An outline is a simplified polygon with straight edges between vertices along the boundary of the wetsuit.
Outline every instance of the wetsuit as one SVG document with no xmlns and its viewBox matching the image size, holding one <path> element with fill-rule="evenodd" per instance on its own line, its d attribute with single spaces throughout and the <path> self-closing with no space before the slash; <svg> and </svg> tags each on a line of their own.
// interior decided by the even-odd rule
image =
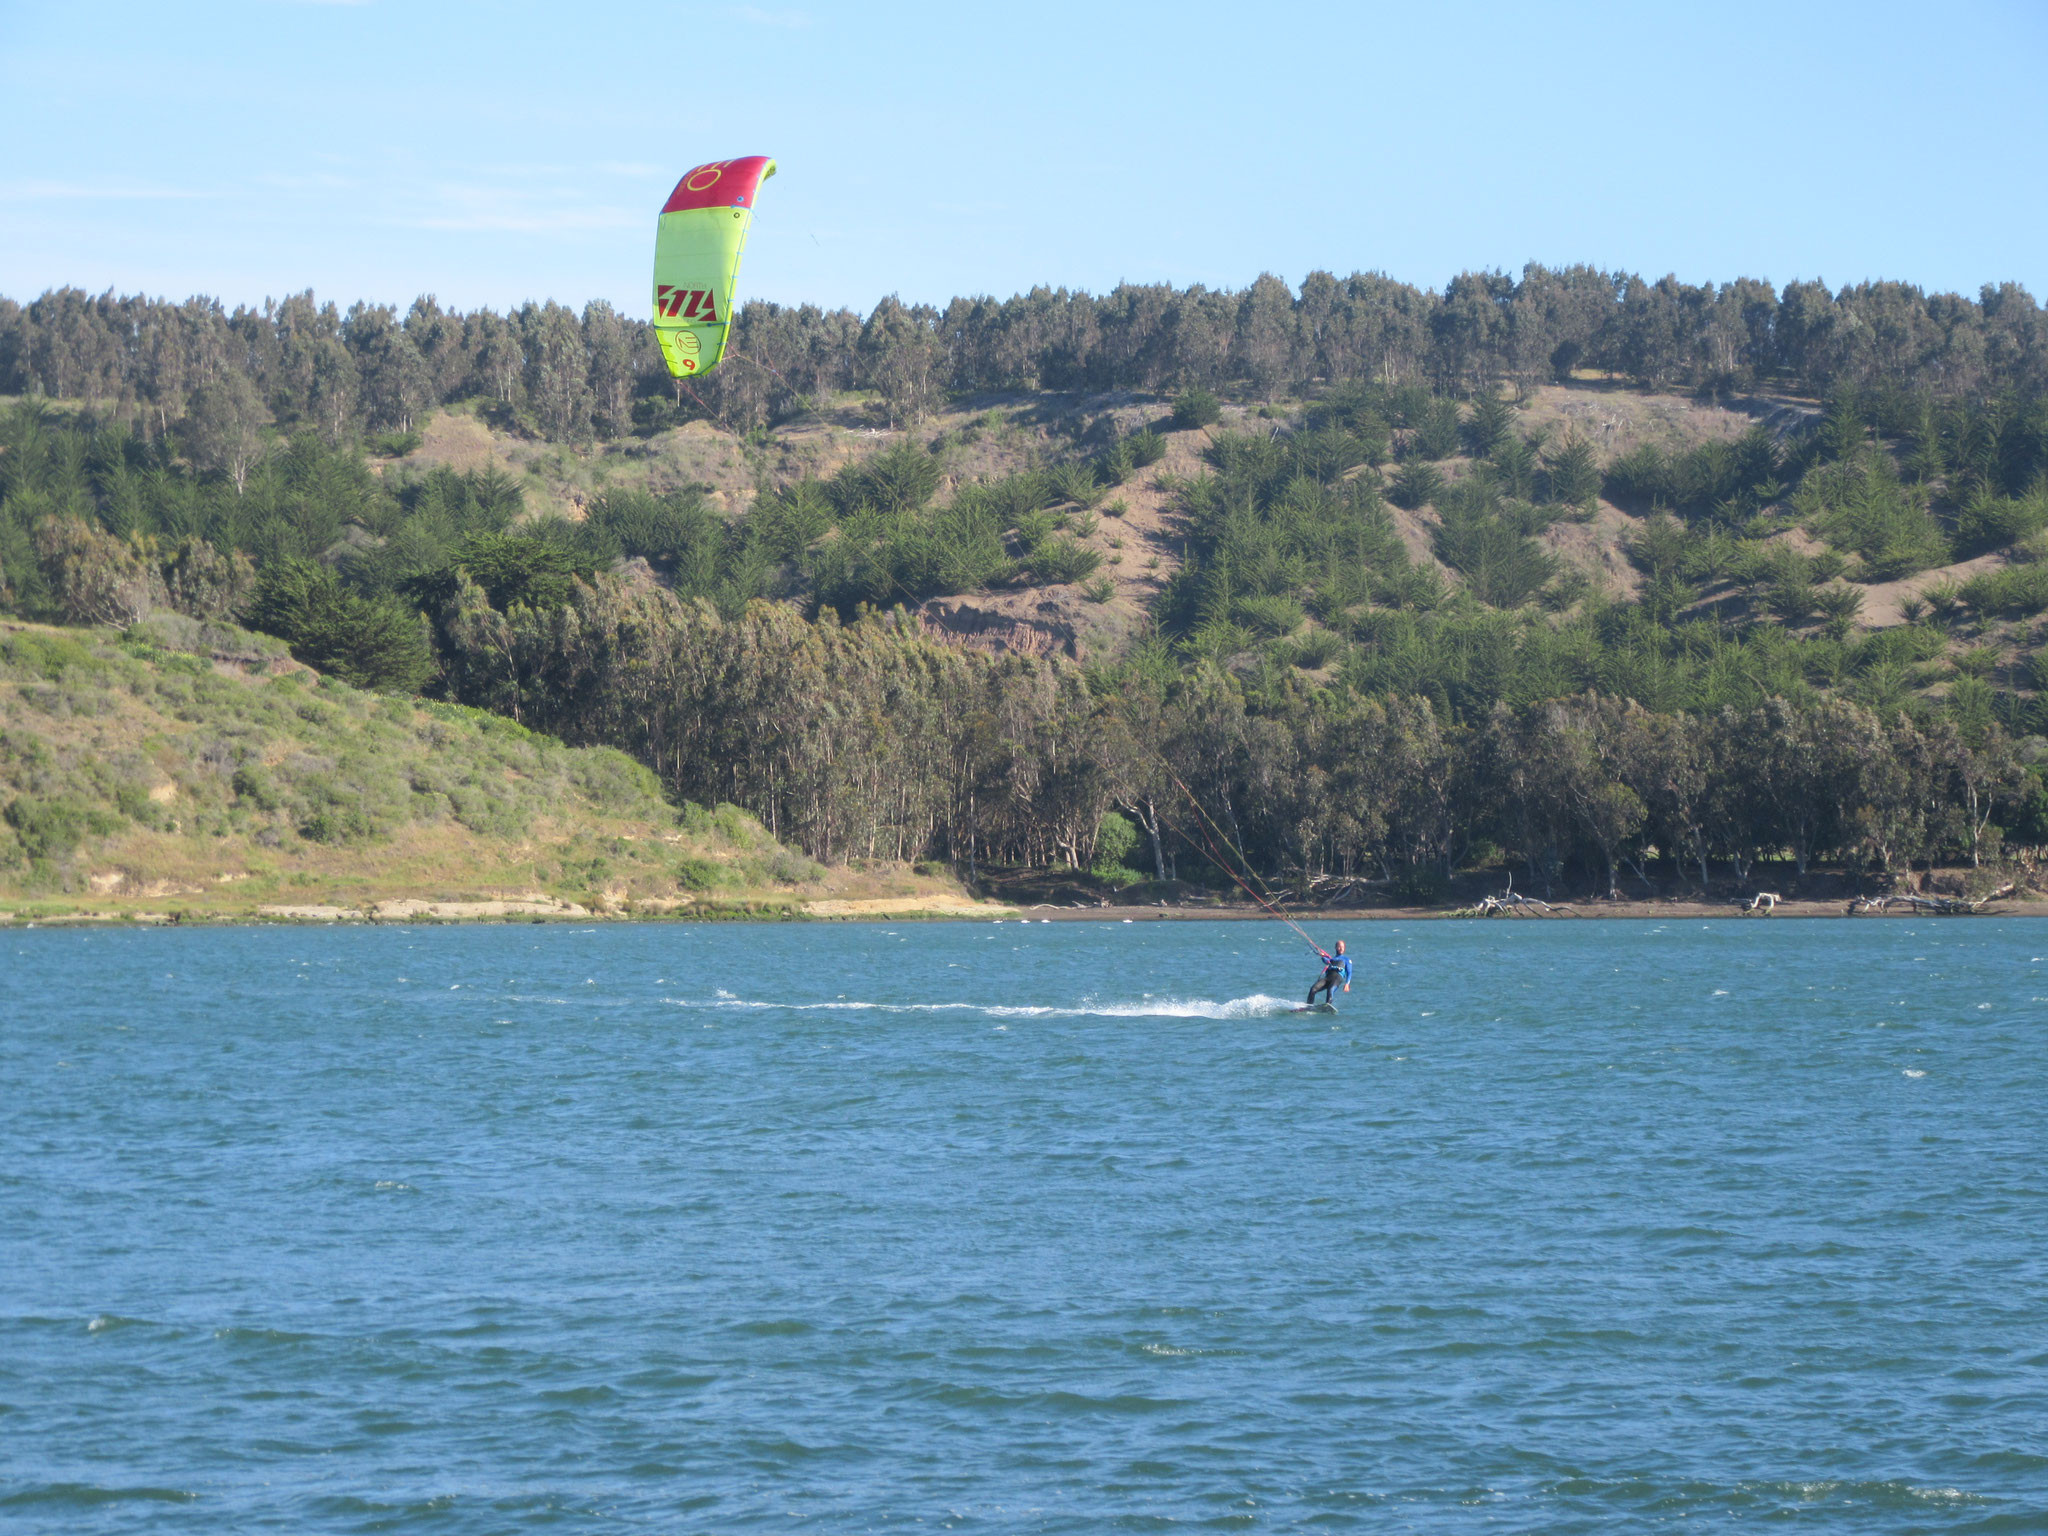
<svg viewBox="0 0 2048 1536">
<path fill-rule="evenodd" d="M 1351 959 L 1346 955 L 1334 955 L 1324 954 L 1325 967 L 1320 980 L 1309 989 L 1306 1001 L 1309 1005 L 1315 1005 L 1318 991 L 1323 993 L 1325 1002 L 1332 1001 L 1334 989 L 1340 982 L 1348 988 L 1352 972 Z"/>
</svg>

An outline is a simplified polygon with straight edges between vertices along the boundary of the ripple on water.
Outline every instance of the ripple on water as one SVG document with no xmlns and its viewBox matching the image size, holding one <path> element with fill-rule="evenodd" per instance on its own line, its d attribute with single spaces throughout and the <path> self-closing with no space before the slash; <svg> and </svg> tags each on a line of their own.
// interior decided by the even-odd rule
<svg viewBox="0 0 2048 1536">
<path fill-rule="evenodd" d="M 1 1527 L 103 1533 L 782 1529 L 1492 1528 L 1536 1532 L 1796 1520 L 1887 1532 L 2028 1527 L 2048 1478 L 2048 1290 L 2037 1235 L 2048 1065 L 2028 1030 L 2026 924 L 1986 920 L 1917 966 L 1898 926 L 1322 925 L 1351 939 L 1360 974 L 1336 1019 L 1291 1017 L 1301 965 L 1253 925 L 933 925 L 916 929 L 659 927 L 11 934 L 0 1002 Z"/>
</svg>

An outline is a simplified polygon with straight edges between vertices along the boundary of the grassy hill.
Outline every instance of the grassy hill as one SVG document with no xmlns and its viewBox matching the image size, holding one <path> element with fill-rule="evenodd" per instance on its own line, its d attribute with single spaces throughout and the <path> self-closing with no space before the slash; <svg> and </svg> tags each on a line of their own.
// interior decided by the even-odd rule
<svg viewBox="0 0 2048 1536">
<path fill-rule="evenodd" d="M 902 871 L 826 870 L 777 844 L 754 818 L 732 807 L 670 806 L 645 768 L 614 749 L 566 747 L 496 715 L 451 705 L 358 691 L 292 662 L 279 641 L 163 614 L 122 634 L 0 621 L 0 912 L 19 919 L 85 915 L 210 917 L 728 915 L 948 908 L 962 903 L 956 886 Z"/>
<path fill-rule="evenodd" d="M 1164 436 L 1164 458 L 1070 512 L 1060 530 L 1099 561 L 1087 581 L 1010 580 L 926 601 L 918 609 L 930 632 L 957 645 L 1116 658 L 1153 629 L 1158 598 L 1190 550 L 1184 487 L 1214 470 L 1218 440 L 1246 434 L 1288 437 L 1313 424 L 1323 401 L 1283 395 L 1263 404 L 1220 402 L 1218 420 L 1197 429 L 1177 424 L 1167 399 L 1120 391 L 1094 395 L 1042 391 L 954 399 L 908 434 L 884 430 L 876 401 L 859 391 L 823 397 L 796 419 L 740 435 L 701 420 L 582 448 L 502 431 L 484 402 L 434 414 L 403 454 L 374 461 L 378 473 L 394 484 L 449 470 L 470 474 L 493 470 L 521 486 L 528 518 L 581 520 L 590 504 L 620 493 L 698 493 L 739 531 L 764 495 L 835 476 L 905 441 L 929 450 L 939 469 L 935 503 L 967 487 L 1094 460 L 1115 436 L 1150 427 Z M 1684 539 L 1655 515 L 1669 502 L 1655 490 L 1631 497 L 1614 471 L 1650 451 L 1675 465 L 1704 450 L 1732 451 L 1748 433 L 1768 433 L 1788 458 L 1828 423 L 1823 401 L 1774 390 L 1721 400 L 1650 391 L 1590 375 L 1527 390 L 1512 413 L 1512 435 L 1543 448 L 1582 439 L 1607 473 L 1578 516 L 1537 523 L 1534 544 L 1556 563 L 1554 612 L 1591 602 L 1637 603 L 1654 587 L 1667 623 L 1736 620 L 1818 638 L 1829 616 L 1822 606 L 1799 612 L 1801 593 L 1848 593 L 1853 622 L 1832 626 L 1837 641 L 1913 624 L 1911 690 L 1939 700 L 1954 677 L 1993 678 L 2009 690 L 2032 691 L 2030 660 L 2041 644 L 2033 616 L 1999 587 L 2026 580 L 2039 552 L 2024 540 L 1935 549 L 1904 573 L 1856 548 L 1856 522 L 1833 507 L 1795 505 L 1790 482 L 1762 514 L 1722 520 L 1680 508 Z M 1470 577 L 1443 558 L 1442 511 L 1430 502 L 1406 508 L 1393 497 L 1385 510 L 1409 560 L 1455 598 Z M 1495 467 L 1470 442 L 1471 406 L 1464 438 L 1434 464 L 1448 488 Z M 1293 642 L 1346 629 L 1344 621 L 1311 608 Z M 1393 488 L 1412 443 L 1398 462 L 1360 471 Z M 1855 672 L 1822 657 L 1823 686 Z M 1877 430 L 1866 453 L 1886 454 L 1886 435 Z M 1888 452 L 1903 459 L 1911 444 L 1893 440 Z"/>
</svg>

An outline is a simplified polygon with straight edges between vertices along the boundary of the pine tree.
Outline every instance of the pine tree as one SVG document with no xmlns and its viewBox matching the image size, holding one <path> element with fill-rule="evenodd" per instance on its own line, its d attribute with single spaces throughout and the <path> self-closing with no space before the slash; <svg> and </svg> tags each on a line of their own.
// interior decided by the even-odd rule
<svg viewBox="0 0 2048 1536">
<path fill-rule="evenodd" d="M 1593 447 L 1582 437 L 1574 433 L 1569 435 L 1555 452 L 1545 457 L 1546 481 L 1550 500 L 1574 508 L 1590 507 L 1597 498 L 1602 482 Z"/>
</svg>

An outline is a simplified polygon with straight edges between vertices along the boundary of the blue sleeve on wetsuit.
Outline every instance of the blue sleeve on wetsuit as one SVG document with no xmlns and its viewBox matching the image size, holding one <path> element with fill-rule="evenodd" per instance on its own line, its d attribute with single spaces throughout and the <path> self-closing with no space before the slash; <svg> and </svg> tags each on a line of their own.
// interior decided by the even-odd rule
<svg viewBox="0 0 2048 1536">
<path fill-rule="evenodd" d="M 1351 960 L 1348 955 L 1341 958 L 1342 973 L 1344 981 L 1348 985 L 1352 976 Z"/>
</svg>

